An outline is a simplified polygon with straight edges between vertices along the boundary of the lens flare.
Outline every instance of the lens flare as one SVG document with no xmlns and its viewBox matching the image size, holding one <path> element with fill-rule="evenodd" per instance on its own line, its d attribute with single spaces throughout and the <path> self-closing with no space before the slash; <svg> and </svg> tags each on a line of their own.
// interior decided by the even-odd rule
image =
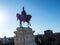
<svg viewBox="0 0 60 45">
<path fill-rule="evenodd" d="M 4 14 L 0 12 L 0 24 L 4 23 L 5 22 L 5 18 Z"/>
</svg>

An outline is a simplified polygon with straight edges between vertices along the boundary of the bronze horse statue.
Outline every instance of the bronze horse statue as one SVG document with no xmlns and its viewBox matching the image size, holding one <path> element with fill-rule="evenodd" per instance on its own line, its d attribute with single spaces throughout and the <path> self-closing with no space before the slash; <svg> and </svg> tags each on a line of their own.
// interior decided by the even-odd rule
<svg viewBox="0 0 60 45">
<path fill-rule="evenodd" d="M 19 23 L 20 27 L 22 27 L 22 22 L 27 22 L 28 24 L 28 28 L 30 24 L 31 26 L 30 21 L 32 16 L 28 14 L 29 15 L 24 15 L 17 13 L 16 17 L 17 15 L 17 21 L 18 19 L 20 21 L 20 25 Z"/>
<path fill-rule="evenodd" d="M 16 17 L 17 15 L 17 20 L 21 21 L 20 22 L 19 26 L 20 25 L 21 28 L 22 26 L 22 22 L 27 22 L 28 24 L 28 28 L 30 24 L 31 26 L 30 21 L 32 16 L 29 14 L 27 16 L 25 9 L 24 11 L 24 7 L 23 6 L 23 10 L 20 15 L 19 13 L 17 13 Z"/>
</svg>

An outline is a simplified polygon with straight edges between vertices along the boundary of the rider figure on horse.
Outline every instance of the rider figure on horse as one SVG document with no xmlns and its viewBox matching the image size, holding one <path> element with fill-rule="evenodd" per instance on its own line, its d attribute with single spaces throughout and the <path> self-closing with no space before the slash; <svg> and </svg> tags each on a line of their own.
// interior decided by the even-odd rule
<svg viewBox="0 0 60 45">
<path fill-rule="evenodd" d="M 28 14 L 27 16 L 25 9 L 24 11 L 24 6 L 23 8 L 23 12 L 22 10 L 21 14 L 17 13 L 17 21 L 19 18 L 20 23 L 20 27 L 22 27 L 22 22 L 27 22 L 28 24 L 28 28 L 30 24 L 31 26 L 30 21 L 32 16 Z"/>
<path fill-rule="evenodd" d="M 26 18 L 26 12 L 23 6 L 23 12 L 22 10 L 21 15 L 24 15 Z"/>
</svg>

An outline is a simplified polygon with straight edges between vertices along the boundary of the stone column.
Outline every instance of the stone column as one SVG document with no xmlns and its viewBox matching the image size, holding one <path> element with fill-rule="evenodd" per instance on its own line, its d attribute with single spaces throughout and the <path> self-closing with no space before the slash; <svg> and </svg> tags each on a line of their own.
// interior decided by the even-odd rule
<svg viewBox="0 0 60 45">
<path fill-rule="evenodd" d="M 14 43 L 15 41 L 14 45 L 36 45 L 35 40 L 34 34 L 33 36 L 34 30 L 33 32 L 31 28 L 24 27 L 22 28 L 18 27 L 17 29 L 18 30 L 14 32 L 15 34 L 15 36 Z"/>
</svg>

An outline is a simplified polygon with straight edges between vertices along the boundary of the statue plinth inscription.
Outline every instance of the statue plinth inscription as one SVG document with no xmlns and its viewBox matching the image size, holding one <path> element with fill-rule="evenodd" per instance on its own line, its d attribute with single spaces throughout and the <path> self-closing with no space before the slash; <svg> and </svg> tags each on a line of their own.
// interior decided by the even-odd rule
<svg viewBox="0 0 60 45">
<path fill-rule="evenodd" d="M 15 45 L 36 45 L 34 35 L 33 36 L 34 30 L 33 32 L 31 28 L 24 27 L 22 28 L 18 27 L 17 29 L 18 30 L 13 33 L 17 34 L 15 36 Z"/>
</svg>

